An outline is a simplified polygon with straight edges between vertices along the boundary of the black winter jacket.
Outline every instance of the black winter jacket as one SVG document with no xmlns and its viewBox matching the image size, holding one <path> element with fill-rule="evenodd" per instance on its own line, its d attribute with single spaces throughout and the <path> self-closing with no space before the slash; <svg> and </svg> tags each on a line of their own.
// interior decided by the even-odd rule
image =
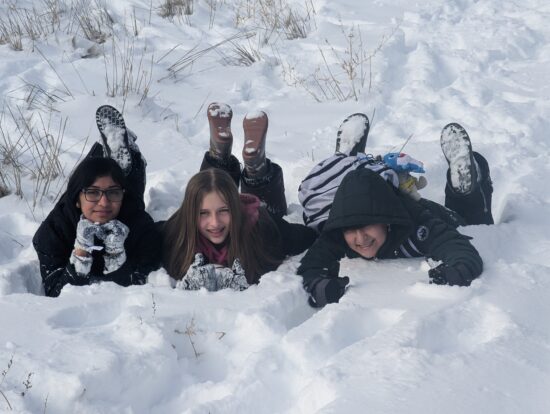
<svg viewBox="0 0 550 414">
<path fill-rule="evenodd" d="M 360 257 L 356 252 L 349 248 L 343 237 L 343 230 L 347 228 L 355 228 L 378 223 L 390 224 L 386 240 L 379 250 L 376 257 L 382 259 L 412 257 L 426 257 L 443 262 L 443 264 L 456 270 L 454 280 L 449 280 L 448 284 L 467 285 L 482 273 L 482 259 L 467 237 L 457 232 L 456 227 L 460 222 L 452 212 L 437 204 L 426 200 L 418 202 L 394 189 L 376 173 L 364 168 L 348 173 L 336 193 L 328 219 L 320 236 L 302 259 L 297 273 L 303 276 L 305 289 L 311 294 L 320 280 L 338 277 L 340 259 L 346 256 L 351 258 Z"/>
<path fill-rule="evenodd" d="M 150 216 L 139 207 L 139 203 L 130 196 L 125 196 L 118 219 L 129 227 L 130 231 L 125 243 L 125 248 L 127 259 L 119 270 L 103 275 L 103 257 L 101 251 L 94 251 L 92 269 L 89 275 L 83 277 L 77 274 L 74 267 L 69 261 L 73 249 L 76 236 L 76 228 L 79 221 L 81 212 L 76 206 L 76 199 L 78 195 L 65 193 L 41 225 L 34 236 L 33 242 L 40 264 L 40 269 L 46 296 L 58 296 L 65 284 L 84 285 L 99 281 L 112 281 L 123 286 L 128 286 L 134 284 L 145 284 L 149 273 L 160 266 L 160 236 Z M 101 242 L 96 240 L 99 247 Z"/>
</svg>

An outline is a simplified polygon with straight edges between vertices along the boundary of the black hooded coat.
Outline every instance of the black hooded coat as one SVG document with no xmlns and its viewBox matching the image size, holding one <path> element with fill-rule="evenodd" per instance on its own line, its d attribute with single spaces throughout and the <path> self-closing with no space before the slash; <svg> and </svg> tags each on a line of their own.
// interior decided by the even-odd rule
<svg viewBox="0 0 550 414">
<path fill-rule="evenodd" d="M 297 273 L 303 276 L 304 287 L 311 294 L 319 282 L 325 279 L 338 277 L 340 260 L 344 257 L 362 257 L 349 247 L 343 237 L 343 230 L 350 228 L 357 228 L 372 224 L 383 223 L 389 225 L 386 240 L 377 253 L 376 258 L 383 259 L 417 257 L 426 257 L 439 261 L 455 270 L 447 283 L 451 285 L 468 285 L 481 274 L 483 268 L 482 259 L 467 237 L 456 231 L 456 216 L 435 203 L 424 200 L 420 202 L 398 192 L 376 173 L 366 169 L 360 169 L 349 173 L 341 183 L 335 195 L 329 216 L 320 236 L 302 259 Z"/>
<path fill-rule="evenodd" d="M 34 235 L 33 244 L 39 258 L 41 274 L 46 296 L 58 296 L 64 285 L 69 284 L 81 286 L 100 281 L 112 281 L 123 286 L 146 284 L 148 273 L 160 267 L 160 236 L 158 231 L 155 227 L 152 219 L 140 206 L 139 199 L 127 190 L 117 219 L 129 227 L 129 234 L 124 243 L 127 259 L 125 263 L 117 270 L 103 275 L 104 259 L 101 251 L 94 251 L 92 268 L 90 274 L 83 276 L 77 274 L 74 267 L 69 261 L 75 242 L 77 225 L 80 219 L 81 211 L 75 206 L 81 188 L 68 188 Z M 101 246 L 102 242 L 96 239 L 96 245 Z"/>
</svg>

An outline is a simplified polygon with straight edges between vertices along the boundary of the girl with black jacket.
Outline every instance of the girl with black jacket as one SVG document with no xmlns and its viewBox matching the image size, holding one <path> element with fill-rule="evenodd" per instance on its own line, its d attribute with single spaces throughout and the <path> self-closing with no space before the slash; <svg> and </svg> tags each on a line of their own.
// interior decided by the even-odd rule
<svg viewBox="0 0 550 414">
<path fill-rule="evenodd" d="M 103 144 L 95 143 L 87 157 L 77 166 L 70 178 L 65 192 L 35 234 L 33 244 L 39 259 L 44 288 L 46 296 L 58 296 L 65 284 L 84 285 L 100 281 L 112 281 L 123 286 L 146 283 L 148 273 L 159 267 L 160 247 L 160 236 L 155 227 L 152 219 L 144 210 L 143 196 L 145 185 L 145 163 L 133 140 L 133 134 L 127 132 L 122 116 L 116 109 L 109 106 L 102 106 L 97 110 L 96 117 Z"/>
<path fill-rule="evenodd" d="M 460 125 L 452 123 L 442 130 L 441 143 L 448 165 L 445 206 L 455 211 L 450 211 L 435 203 L 422 199 L 418 201 L 399 191 L 377 173 L 367 168 L 358 168 L 348 173 L 342 180 L 336 192 L 327 220 L 322 225 L 321 235 L 302 259 L 298 272 L 303 278 L 304 287 L 310 295 L 310 305 L 321 307 L 328 303 L 339 302 L 349 281 L 349 277 L 339 277 L 339 261 L 344 257 L 372 259 L 427 257 L 442 263 L 429 271 L 430 283 L 467 286 L 482 273 L 483 266 L 482 259 L 467 237 L 455 230 L 458 225 L 471 224 L 492 224 L 491 204 L 492 186 L 488 163 L 479 153 L 473 152 L 468 134 Z"/>
</svg>

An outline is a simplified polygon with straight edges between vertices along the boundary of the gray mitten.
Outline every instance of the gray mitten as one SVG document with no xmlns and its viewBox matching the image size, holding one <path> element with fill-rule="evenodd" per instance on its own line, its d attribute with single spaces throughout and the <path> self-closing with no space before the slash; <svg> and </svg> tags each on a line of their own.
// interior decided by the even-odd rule
<svg viewBox="0 0 550 414">
<path fill-rule="evenodd" d="M 119 254 L 124 251 L 124 243 L 129 233 L 129 228 L 123 223 L 116 219 L 114 219 L 100 226 L 102 227 L 104 234 L 103 238 L 105 247 L 105 253 L 113 255 L 115 254 Z"/>
<path fill-rule="evenodd" d="M 91 255 L 94 250 L 101 250 L 102 246 L 95 246 L 94 236 L 95 236 L 101 239 L 103 236 L 103 231 L 100 225 L 92 222 L 81 215 L 77 225 L 74 249 L 76 249 L 85 251 Z M 85 276 L 89 274 L 91 270 L 93 260 L 91 256 L 81 256 L 76 254 L 74 250 L 71 255 L 69 261 L 74 266 L 76 273 L 80 276 Z"/>
<path fill-rule="evenodd" d="M 74 248 L 77 249 L 83 250 L 91 254 L 95 250 L 101 250 L 102 247 L 94 245 L 94 236 L 96 236 L 100 239 L 103 239 L 103 230 L 100 225 L 91 221 L 87 219 L 81 215 L 80 219 L 77 225 L 75 243 Z"/>
<path fill-rule="evenodd" d="M 104 260 L 105 264 L 104 274 L 108 274 L 117 270 L 125 263 L 127 258 L 124 246 L 125 241 L 129 233 L 129 228 L 119 220 L 114 219 L 101 226 L 104 232 L 103 237 L 105 248 Z"/>
<path fill-rule="evenodd" d="M 201 253 L 196 253 L 194 261 L 182 279 L 177 283 L 176 288 L 188 290 L 198 290 L 203 287 L 210 291 L 216 291 L 216 280 L 215 265 L 205 263 L 206 261 L 204 257 Z"/>
<path fill-rule="evenodd" d="M 92 265 L 93 260 L 91 256 L 82 256 L 76 255 L 73 251 L 70 257 L 69 262 L 74 266 L 76 273 L 80 276 L 86 276 L 90 273 Z"/>
<path fill-rule="evenodd" d="M 245 276 L 244 270 L 238 259 L 235 259 L 232 268 L 218 267 L 215 269 L 217 286 L 217 290 L 227 288 L 229 288 L 240 291 L 247 289 L 249 285 Z"/>
</svg>

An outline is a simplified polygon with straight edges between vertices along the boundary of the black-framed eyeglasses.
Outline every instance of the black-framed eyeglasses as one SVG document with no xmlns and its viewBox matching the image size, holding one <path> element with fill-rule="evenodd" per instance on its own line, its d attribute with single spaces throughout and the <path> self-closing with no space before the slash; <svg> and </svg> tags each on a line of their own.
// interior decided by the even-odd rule
<svg viewBox="0 0 550 414">
<path fill-rule="evenodd" d="M 124 189 L 120 188 L 113 188 L 105 190 L 98 189 L 94 188 L 85 188 L 81 190 L 86 200 L 90 202 L 98 202 L 104 194 L 109 202 L 118 202 L 122 201 L 124 194 Z"/>
</svg>

